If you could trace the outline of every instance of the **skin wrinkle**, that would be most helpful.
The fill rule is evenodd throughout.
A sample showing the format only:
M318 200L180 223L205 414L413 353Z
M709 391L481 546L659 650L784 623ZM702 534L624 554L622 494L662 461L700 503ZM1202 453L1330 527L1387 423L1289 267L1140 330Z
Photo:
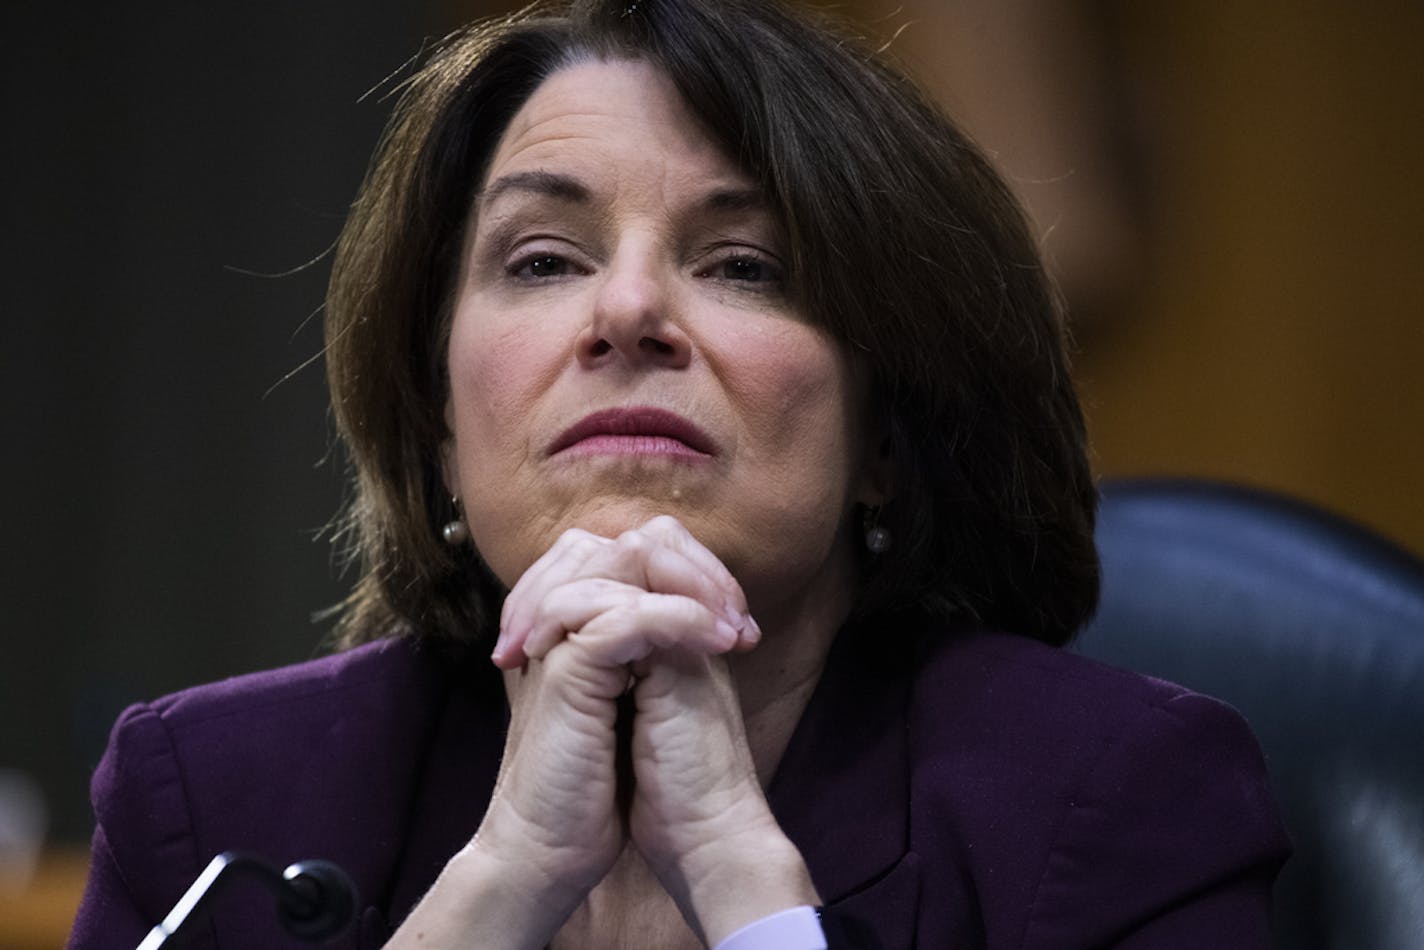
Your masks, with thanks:
M544 551L564 570L577 571L578 551L558 552L566 528L611 538L660 514L672 514L740 583L764 636L752 654L728 656L724 695L704 697L700 717L741 723L745 775L767 782L819 676L831 639L849 610L856 575L848 512L872 485L863 456L866 386L845 350L794 306L781 272L720 269L728 259L771 260L784 269L784 233L763 198L705 137L688 132L684 107L662 77L648 84L648 66L601 64L602 100L639 102L637 111L613 108L600 123L584 111L570 110L570 126L558 125L558 110L594 84L592 76L552 78L527 104L537 121L516 122L493 156L478 217L470 220L449 348L451 447L447 476L463 486L474 542L516 601L540 586ZM685 462L643 455L548 453L557 434L590 411L620 405L650 405L679 413L705 430L715 446L710 457ZM609 651L614 624L643 623L660 607L643 599L636 615L615 599L586 621L554 602L537 637L549 665L584 651L662 676L637 657ZM648 728L678 738L659 753L698 759L699 736L684 733L687 711L664 721L673 700L649 695ZM635 864L617 866L589 898L590 909L615 893L657 894ZM583 626L549 649L549 622ZM527 636L541 621L539 610L509 619ZM594 914L602 926L622 915L617 901ZM522 701L518 673L505 673L512 704ZM649 651L661 643L655 632L643 632ZM527 262L543 257L552 266L529 271ZM691 833L676 827L667 848ZM702 606L692 624L709 628ZM697 874L701 859L680 857Z
M474 213L488 216L502 196L516 190L538 195L545 195L575 204L588 202L590 196L587 187L577 180L569 176L536 170L504 176L491 183L477 195Z
M957 540L993 536L1008 466L950 467L939 434L958 430L945 405L962 392L989 418L1008 417L1016 366L982 353L976 247L923 223L963 201L976 229L996 210L994 181L978 182L974 155L946 170L938 157L959 138L912 111L874 71L836 62L811 37L771 58L766 75L736 68L742 39L731 33L684 45L681 9L660 8L647 38L587 22L533 27L491 50L487 74L456 71L406 107L411 125L379 167L400 188L412 154L434 161L438 171L419 211L374 204L368 240L412 274L438 270L443 309L419 300L419 315L440 314L448 376L450 484L478 494L466 508L481 551L503 584L518 579L505 601L538 644L525 690L507 688L512 707L538 709L525 726L569 715L562 694L585 688L650 702L647 722L680 729L658 751L675 757L632 789L698 787L699 795L642 798L646 852L689 922L737 923L721 910L691 912L677 876L709 882L700 895L738 893L740 906L795 876L755 847L739 849L738 808L709 815L692 806L726 797L766 805L750 780L719 785L721 775L768 777L824 663L826 647L853 602L873 613L887 603L938 609L961 591L923 572L964 563L971 587L1010 553ZM662 511L692 547L745 578L767 636L752 653L708 662L695 677L653 656L630 694L625 661L678 642L677 658L726 649L705 615L744 592L731 578L716 578L711 593L670 577L650 594L651 564L637 578L608 556L590 562L562 556L571 525L596 545ZM546 747L513 739L505 754L522 786L573 792L543 816L549 828L562 823L571 874L602 874L616 852L606 848L608 774L627 784L601 751L576 757L586 775L540 782L544 770L566 765ZM550 452L551 436L588 411L643 403L691 417L714 444L705 464L602 438L570 455ZM481 583L462 601L434 584L392 601L387 583L388 616L420 615L406 605L440 599L434 632L458 639L498 607L497 586L468 571L470 551L412 546L433 564ZM907 469L905 513L891 558L875 561L858 552L861 505L885 500L886 430ZM593 942L574 929L563 944L586 947L624 929L652 881L622 889L616 872L589 899L632 895L596 916ZM763 184L778 201L755 228L747 197L697 193L721 177ZM804 273L767 274L722 248L766 243ZM398 512L415 541L439 544L423 527L441 508L407 490ZM344 244L349 269L334 298L350 305L350 285L377 269L355 238ZM421 269L409 234L438 221L439 264ZM920 249L943 245L955 279L927 282ZM681 806L718 833L699 836L660 818ZM598 576L628 581L628 601L576 586ZM429 458L430 436L401 425L405 458ZM616 53L562 69L564 42ZM690 596L703 616L669 618L660 599ZM841 113L869 125L826 139L828 117ZM502 634L495 665L512 671L521 659ZM963 504L950 504L924 487L944 480ZM758 886L728 888L713 863ZM990 255L1016 237L988 227ZM373 630L374 600L350 628ZM371 345L357 368L373 366L387 348ZM882 210L864 196L895 184ZM575 662L603 665L569 683ZM787 40L768 25L765 54ZM977 459L1012 451L993 439ZM511 175L549 191L500 183ZM555 893L550 918L569 912ZM873 379L889 390L869 403ZM930 380L932 363L955 367ZM745 613L730 626L755 630ZM856 337L871 350L850 355Z
M644 294L669 313L694 313L704 305L692 292L723 306L765 309L765 297L716 282L643 284L643 269L662 255L685 253L688 246L714 245L723 234L753 248L775 243L778 231L759 196L721 171L712 178L677 170L667 158L653 159L595 188L566 162L567 145L596 145L596 119L576 110L568 116L579 135L557 125L558 115L515 123L491 165L492 181L530 184L530 176L550 176L534 190L503 184L483 207L482 221L472 222L464 283L492 280L491 302L508 298L517 306L520 289L507 290L497 278L512 252L507 247L524 233L550 232L553 250L571 234L575 246L589 248L589 234L620 233L620 243L605 262L595 241L591 266L615 269L605 294L632 294L624 301L601 296L599 305L640 306ZM781 495L793 495L799 486L774 464L782 452L795 445L807 423L805 405L843 405L850 389L847 357L828 342L842 368L830 374L820 369L802 379L783 356L802 347L809 327L803 315L782 307L780 320L753 319L736 330L745 343L730 352L700 343L703 326L679 323L679 332L687 334L691 360L707 369L733 406L772 396L775 412L740 413L740 426L719 433L727 464L767 465L765 484ZM515 379L506 387L496 380L481 394L487 418L529 418L538 412L521 391L558 387L581 371L572 361L539 369L539 361L523 358L524 347L515 328L496 329L489 344L507 351L538 383L532 388ZM829 444L812 446L802 470L834 472L834 480L850 485L858 465L847 463L846 447L858 444L851 419L837 419ZM692 400L653 372L637 380L634 401L664 406L696 420L705 414L701 398ZM647 517L660 512L666 500L695 505L706 489L674 470L655 496L631 504ZM682 168L706 160L724 163L711 144L682 137L657 155L677 155ZM630 500L598 498L586 505L587 522L612 523ZM782 543L774 524L751 518L750 544L773 550ZM530 476L541 448L532 434L521 459L506 471L507 479ZM831 504L808 524L817 535L838 532L842 505ZM580 293L576 281L532 290L557 307L567 294ZM706 519L718 535L733 533L737 521L711 506ZM559 511L545 509L534 523L550 529L565 522ZM637 221L610 220L614 208L640 208ZM753 379L780 375L782 384L769 392L759 390ZM546 137L531 143L521 141L521 130L541 130ZM744 567L735 550L725 553L734 572ZM718 211L709 225L698 219L709 207ZM609 378L642 370L611 368ZM818 542L812 549L829 555L829 548ZM616 110L611 114L626 122L627 112ZM629 268L622 253L640 262ZM456 308L466 306L464 287ZM550 149L548 142L562 143L563 149ZM564 226L544 227L546 219Z
M616 226L611 209L618 201L571 194L586 187L568 175L536 174L560 181L540 188L509 184L485 212L477 231L486 235L483 255L470 254L466 275L472 271L490 278L492 270L506 265L516 243L541 237L555 243L572 243L599 265L610 263L610 252L601 246L581 246L573 236L582 229L570 226L570 220L583 225L595 236ZM699 201L689 202L686 207L668 209L648 232L655 247L666 248L669 259L697 259L711 255L722 243L744 244L755 249L784 269L786 264L774 250L785 241L764 202L742 189L713 188ZM690 240L681 239L679 224L684 220L700 221ZM725 218L737 225L736 230L721 230L715 221L701 222L705 218ZM737 300L734 289L719 288L729 303ZM501 206L513 204L507 211Z
M570 69L618 67L657 72L683 97L686 139L707 138L763 189L787 227L796 301L856 354L877 392L874 424L891 433L890 454L905 474L883 522L900 540L865 578L856 602L867 613L913 606L945 619L971 617L1057 644L1092 610L1097 572L1091 541L1093 486L1084 457L1082 416L1067 386L1058 306L1035 261L1034 245L1006 189L971 143L890 66L759 4L730 22L717 4L661 7L644 22L624 23L597 4L577 7L570 19L509 18L453 36L408 83L338 247L327 309L329 369L336 421L357 458L357 496L346 507L347 532L366 564L359 586L343 609L340 638L348 646L400 630L459 642L483 634L502 593L468 552L451 552L433 536L450 508L427 471L412 480L393 474L413 460L428 459L445 432L426 432L421 403L448 395L442 383L433 394L420 375L429 364L424 344L406 331L435 314L436 356L443 353L464 257L431 259L429 242L463 242L470 230L450 220L463 207L470 225L479 188L504 134L552 117L523 108L547 81ZM1015 451L1002 429L1025 417L1058 433L1034 448L1053 463L1030 501L1041 510L1011 510L1022 498L1004 493ZM648 115L594 96L568 110L580 123L539 129L548 138L575 135L569 147L583 149L596 114ZM1004 326L999 314L1030 339L1026 353L984 347ZM1001 529L1027 520L1039 526L1040 539ZM1044 369L1060 383L1046 404L1041 395ZM464 592L449 581L474 569L477 582ZM927 273L923 249L935 248L943 267ZM967 432L980 452L955 452ZM964 419L977 414L986 424L970 433ZM1047 606L1023 603L1030 590Z

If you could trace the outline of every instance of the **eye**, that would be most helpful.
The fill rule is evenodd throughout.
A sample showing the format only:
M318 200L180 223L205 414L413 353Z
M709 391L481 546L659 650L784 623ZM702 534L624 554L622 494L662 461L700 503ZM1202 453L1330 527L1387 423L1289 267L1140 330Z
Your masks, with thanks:
M770 268L761 261L753 258L737 257L723 262L720 268L723 277L731 280L752 281L756 282L769 279Z
M698 275L726 281L756 284L779 285L785 281L785 269L770 256L741 250L737 250L715 261Z
M546 253L538 253L518 259L511 263L508 269L512 276L528 279L543 279L565 276L574 272L574 268L567 259L558 255Z

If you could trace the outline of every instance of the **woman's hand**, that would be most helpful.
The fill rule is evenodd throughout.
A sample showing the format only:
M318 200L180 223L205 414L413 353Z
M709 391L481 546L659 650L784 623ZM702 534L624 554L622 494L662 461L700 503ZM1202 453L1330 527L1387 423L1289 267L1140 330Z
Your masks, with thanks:
M776 823L762 790L746 735L738 696L723 656L704 657L677 651L661 651L633 665L636 679L631 758L635 782L629 824L632 841L699 937L711 947L743 925L794 906L820 903L801 855Z
M636 847L702 939L713 942L742 924L788 906L816 901L803 861L772 818L757 778L735 688L721 654L730 648L749 649L761 638L739 586L720 561L671 517L661 517L612 541L572 531L526 573L506 602L496 661L505 666L527 657L544 658L548 664L569 661L573 653L589 651L596 667L618 662L623 684L632 676L634 707L631 747L633 795L629 830Z
M742 589L719 559L670 516L659 516L611 540L576 529L565 532L548 552L526 571L506 599L492 660L502 669L516 669L530 658L542 658L570 634L601 641L608 649L599 655L623 665L646 657L654 648L679 648L696 653L718 653L730 648L751 649L761 633L749 614Z
M717 939L756 916L760 896L791 906L761 879L787 867L799 893L810 890L803 863L772 820L755 775L735 691L720 653L752 647L760 637L739 585L716 557L670 517L660 517L613 540L570 530L524 574L506 599L494 661L505 670L512 715L500 776L478 833L406 923L422 922L416 933L455 934L466 943L478 933L502 933L500 945L543 946L611 867L631 834L635 845L703 939ZM619 700L631 690L634 707L631 742L633 783L631 819L618 807L629 789L619 789L617 720Z
M633 684L631 665L657 651L675 648L680 656L704 658L758 637L739 586L718 560L672 519L663 517L611 540L576 530L569 531L521 577L506 599L495 657L506 668L512 718L499 780L475 843L503 860L537 868L558 894L582 896L607 873L625 842L624 816L618 811L616 718L618 701Z

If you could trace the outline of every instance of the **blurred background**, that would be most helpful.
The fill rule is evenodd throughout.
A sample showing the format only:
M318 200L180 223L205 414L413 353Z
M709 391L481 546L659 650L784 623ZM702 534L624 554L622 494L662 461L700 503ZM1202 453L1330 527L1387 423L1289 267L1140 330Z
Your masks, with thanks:
M454 0L108 4L18 2L0 11L0 114L5 115L0 184L0 387L4 388L0 690L0 948L58 945L77 901L91 825L86 782L124 705L205 680L303 659L321 651L326 628L311 617L343 594L323 527L341 503L343 473L325 406L319 315L330 249L390 106L383 83L428 43L471 17L517 5ZM1424 6L1411 0L1143 4L1111 0L843 0L832 9L920 78L996 159L1027 204L1072 307L1079 379L1102 477L1168 473L1224 479L1288 492L1352 517L1419 553L1424 550L1424 312L1418 294L1424 245L1424 84L1414 56L1424 37Z

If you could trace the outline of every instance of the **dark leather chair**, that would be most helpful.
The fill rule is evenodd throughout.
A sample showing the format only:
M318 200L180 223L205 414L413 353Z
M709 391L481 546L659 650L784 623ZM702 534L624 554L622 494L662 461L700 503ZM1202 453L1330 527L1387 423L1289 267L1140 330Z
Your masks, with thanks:
M1102 602L1096 617L1075 642L1075 649L1106 662L1177 682L1231 703L1248 719L1261 742L1295 850L1276 888L1276 945L1283 950L1424 948L1424 561L1342 519L1299 502L1241 487L1177 480L1146 480L1105 485L1097 535L1103 566Z

